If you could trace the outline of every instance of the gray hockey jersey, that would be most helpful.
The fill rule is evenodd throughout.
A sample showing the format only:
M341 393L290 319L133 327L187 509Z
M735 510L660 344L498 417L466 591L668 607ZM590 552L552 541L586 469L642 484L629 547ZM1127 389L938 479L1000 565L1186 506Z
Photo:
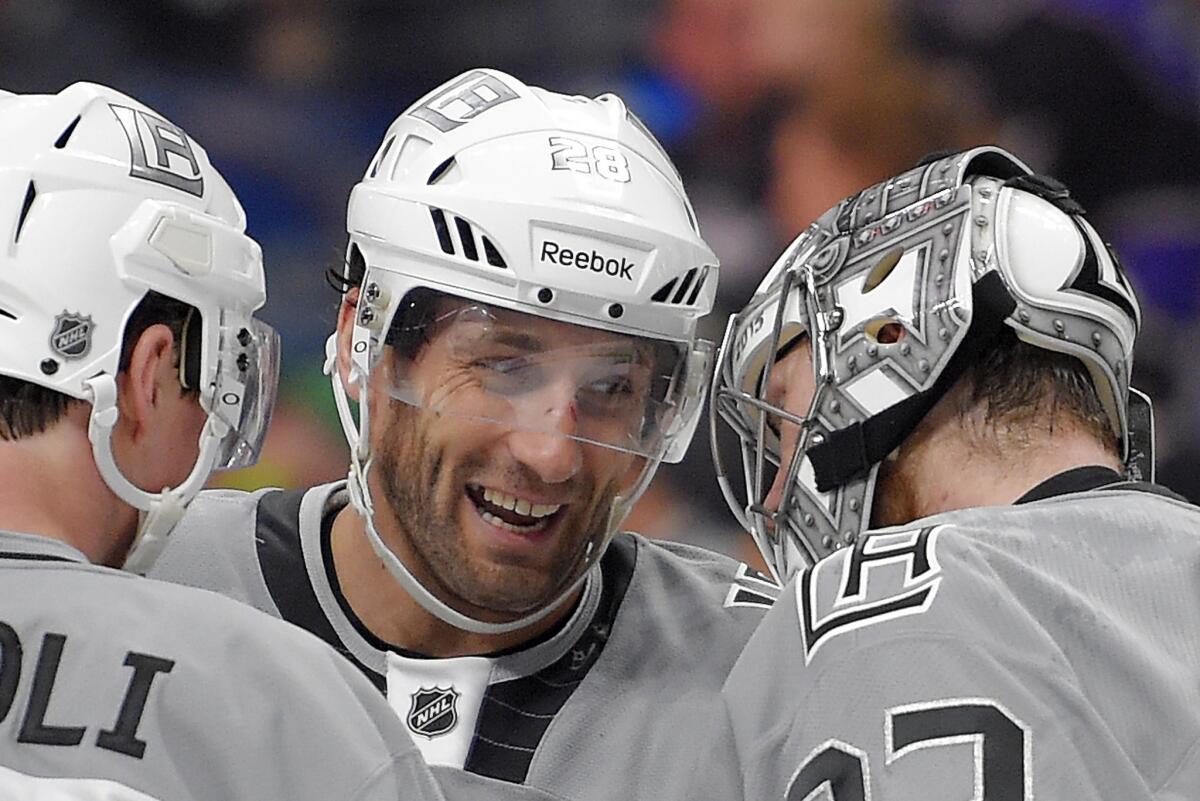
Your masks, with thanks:
M682 790L689 777L699 729L740 649L779 591L771 581L726 557L683 545L653 542L629 533L615 538L571 616L553 635L524 649L498 656L430 659L395 648L373 636L354 615L339 589L329 550L331 515L347 503L343 482L301 491L207 492L194 502L157 563L154 576L220 591L314 632L353 662L385 695L439 775L458 772L536 788L576 800L655 797Z
M913 801L932 798L1020 801L1033 799L1194 800L1200 793L1200 510L1152 485L1127 483L1105 468L1083 468L1055 476L1013 506L961 510L872 534L799 575L764 620L727 680L712 759L704 760L692 798L793 799Z
M81 553L60 541L0 531L0 798L87 801L292 801L438 799L443 798L413 742L369 683L320 640L226 598L89 564Z

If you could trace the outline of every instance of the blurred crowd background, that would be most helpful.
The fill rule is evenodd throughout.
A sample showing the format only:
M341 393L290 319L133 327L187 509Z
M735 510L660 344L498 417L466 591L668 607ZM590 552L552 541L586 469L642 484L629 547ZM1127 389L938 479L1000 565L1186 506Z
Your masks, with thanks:
M346 452L321 364L324 339L333 328L336 297L321 276L343 259L345 202L391 120L423 93L466 68L490 65L552 90L585 94L619 92L663 142L680 167L707 238L722 261L719 307L706 333L719 339L725 314L739 307L787 240L839 198L909 167L927 152L991 141L1011 148L1035 168L1064 180L1125 260L1143 302L1145 328L1134 383L1152 394L1158 413L1159 481L1200 501L1200 382L1193 379L1200 346L1200 4L1193 0L438 0L0 0L0 87L17 92L52 92L81 79L115 85L159 110L201 142L245 203L251 232L265 248L270 296L265 315L286 343L282 395L261 465L218 481L237 486L299 486L344 476ZM685 539L744 556L753 550L727 510L715 484L703 429L684 465L664 468L630 526L654 536Z

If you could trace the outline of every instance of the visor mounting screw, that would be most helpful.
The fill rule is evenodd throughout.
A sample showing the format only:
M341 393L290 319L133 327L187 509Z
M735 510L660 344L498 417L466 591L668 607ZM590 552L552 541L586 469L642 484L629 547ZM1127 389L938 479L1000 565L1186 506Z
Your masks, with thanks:
M841 412L841 408L840 401L835 400L830 403L830 411L836 414Z
M938 334L939 338L944 341L949 339L950 335L949 331L943 327L939 329Z
M240 372L247 372L249 365L249 357L244 353L238 356L236 361L237 367Z
M1065 331L1065 325L1063 321L1059 319L1055 319L1053 322L1054 329L1060 336L1064 335Z
M1028 310L1023 308L1019 310L1018 315L1019 320L1023 323L1028 323L1030 320L1030 314Z
M248 346L252 340L252 336L249 330L243 327L239 331L237 335L237 340L240 345L244 347Z
M945 223L942 228L942 233L948 236L953 232L955 227L953 223Z
M609 306L607 311L609 316L614 319L617 319L623 316L624 312L623 304L618 303L614 303Z
M48 358L41 361L40 368L43 374L48 375L54 375L59 370L59 365L57 361L53 359Z
M1092 333L1091 339L1094 345L1099 346L1102 341L1102 335L1100 331L1096 331Z
M902 355L906 356L910 355L911 351L911 346L907 343L902 343L900 347L900 351Z
M546 304L550 303L553 299L554 295L553 291L549 288L543 287L537 292L537 298L541 303Z
M975 218L974 222L977 227L982 228L986 227L988 223L987 217L980 215Z
M822 546L826 549L831 551L834 547L834 543L833 538L827 535L822 538Z
M948 249L943 249L939 251L938 257L939 261L943 262L947 261L949 257L949 253Z
M803 522L806 527L810 527L815 524L815 520L814 516L810 514L806 514L803 519Z
M373 310L369 308L364 308L360 314L360 324L365 325L369 325L375 318L375 314Z
M869 356L873 358L877 356L878 352L878 348L876 344L872 344L867 346L866 351Z
M379 285L373 282L368 284L365 291L365 298L370 303L374 303L379 299L381 292Z
M851 373L857 372L857 362L856 357L851 356L848 360L847 365Z
M918 369L923 373L930 373L930 363L926 360L923 359L918 362Z
M852 498L849 502L849 506L852 511L858 512L860 508L860 504L858 498Z

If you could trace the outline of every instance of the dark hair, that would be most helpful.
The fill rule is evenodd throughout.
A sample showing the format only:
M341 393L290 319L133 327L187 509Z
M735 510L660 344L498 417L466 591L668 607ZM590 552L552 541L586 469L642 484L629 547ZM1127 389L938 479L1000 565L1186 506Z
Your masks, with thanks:
M366 270L365 258L356 244L352 244L349 248L344 261L341 265L327 269L325 274L326 282L343 297L350 289L361 286Z
M986 424L1023 423L1042 420L1052 427L1064 416L1115 454L1119 454L1117 438L1088 369L1079 358L1031 345L1019 339L1011 329L1005 328L993 346L967 368L964 378L969 382L967 398L972 407L982 406Z
M12 441L44 432L60 420L70 408L83 401L39 385L8 376L0 376L0 440ZM180 345L188 339L199 343L200 316L195 307L150 290L135 308L126 323L122 341L122 350L119 362L119 371L128 369L133 350L139 338L151 325L164 324L171 329L176 341L174 365L180 367L182 350ZM191 336L185 339L185 328L189 329Z

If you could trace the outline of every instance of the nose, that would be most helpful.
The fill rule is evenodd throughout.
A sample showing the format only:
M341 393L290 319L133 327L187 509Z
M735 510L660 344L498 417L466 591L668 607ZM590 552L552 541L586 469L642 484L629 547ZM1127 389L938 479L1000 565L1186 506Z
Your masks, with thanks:
M552 484L566 482L581 470L583 461L582 444L572 437L577 433L577 414L573 384L569 389L542 393L535 408L541 412L510 433L508 439L510 451L515 458L533 470L543 482Z

